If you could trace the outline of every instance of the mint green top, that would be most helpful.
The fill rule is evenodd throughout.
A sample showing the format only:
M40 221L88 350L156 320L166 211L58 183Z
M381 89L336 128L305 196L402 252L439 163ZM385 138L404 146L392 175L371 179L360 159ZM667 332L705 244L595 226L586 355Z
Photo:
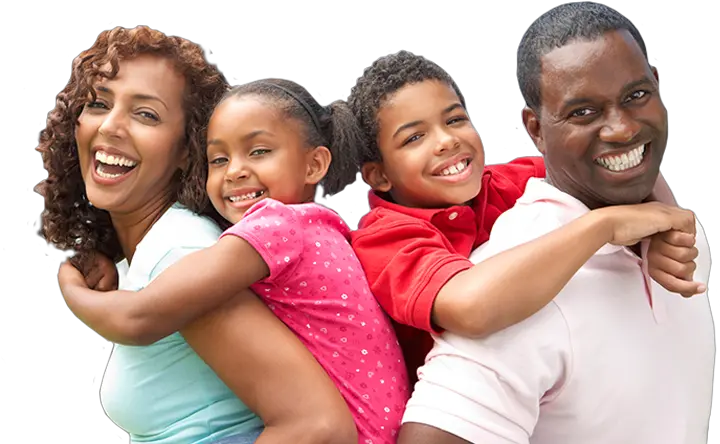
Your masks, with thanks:
M244 405L191 348L179 333L175 333L149 346L127 346L115 344L105 372L101 388L101 402L108 417L120 427L129 433L131 443L175 444L207 444L227 436L255 432L263 429L262 421ZM187 254L209 246L216 242L222 231L209 219L199 216L176 203L156 222L138 245L130 267L126 260L118 264L120 276L120 288L126 290L138 290L144 287L166 268Z

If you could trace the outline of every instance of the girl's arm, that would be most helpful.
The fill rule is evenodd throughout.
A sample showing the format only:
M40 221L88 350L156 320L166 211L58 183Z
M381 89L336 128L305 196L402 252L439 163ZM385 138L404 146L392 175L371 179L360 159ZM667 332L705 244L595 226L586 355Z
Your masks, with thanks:
M358 438L354 421L344 400L326 373L295 335L249 290L245 290L217 309L192 322L180 332L196 352L240 399L263 420L266 428L257 440L257 444L291 443L324 444L356 444Z
M613 206L595 210L575 220L540 237L493 256L454 276L442 287L435 300L432 310L432 321L440 327L458 334L473 337L485 336L526 319L546 305L557 295L579 269L605 244L632 245L653 234L670 230L678 230L695 235L695 220L692 212L654 202L637 205ZM705 290L702 284L694 282L682 282L693 295ZM521 239L525 236L521 231L511 235Z
M95 291L88 288L82 275L69 262L62 265L58 277L63 295L70 310L87 325L109 341L130 345L148 345L183 328L190 322L226 302L241 290L268 276L270 271L264 260L248 242L236 236L225 236L212 246L189 254L167 268L145 288L135 292L121 290L106 292Z

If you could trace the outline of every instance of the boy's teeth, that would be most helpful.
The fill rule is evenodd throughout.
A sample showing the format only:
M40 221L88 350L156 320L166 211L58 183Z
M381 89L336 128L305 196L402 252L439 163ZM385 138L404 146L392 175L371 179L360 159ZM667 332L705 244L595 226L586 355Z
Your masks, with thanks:
M440 175L445 176L457 174L463 171L467 166L467 160L463 160L449 167L442 170L440 174Z
M645 144L625 153L615 156L607 156L596 159L596 162L607 169L618 172L633 168L640 164L644 158Z
M238 202L240 201L253 199L257 198L261 196L265 193L264 190L260 190L253 192L249 193L239 196L232 196L228 198L231 202Z
M99 162L109 165L117 165L132 168L138 163L122 156L116 155L109 155L103 151L96 151L95 155L95 159Z

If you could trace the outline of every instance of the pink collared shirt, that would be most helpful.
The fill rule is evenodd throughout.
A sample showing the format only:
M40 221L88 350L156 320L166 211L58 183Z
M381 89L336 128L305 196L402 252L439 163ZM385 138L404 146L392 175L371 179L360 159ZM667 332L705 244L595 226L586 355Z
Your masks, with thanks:
M409 396L408 378L401 350L389 320L373 296L362 268L348 241L350 230L336 212L315 203L287 205L267 197L251 207L242 220L222 234L240 236L255 248L270 268L270 276L250 287L286 325L298 336L336 384L354 415L360 444L395 444L405 404Z
M643 260L626 248L606 244L583 267L552 302L530 318L486 338L473 340L446 333L436 337L436 345L419 373L420 377L402 422L426 423L475 443L592 444L695 444L706 443L712 393L715 346L713 323L707 294L687 299L669 292L650 279ZM514 208L499 217L492 231L490 241L474 252L470 259L475 263L556 229L589 211L582 203L539 179L532 179ZM695 280L707 283L710 269L709 246L701 226L697 226L697 246L699 250Z

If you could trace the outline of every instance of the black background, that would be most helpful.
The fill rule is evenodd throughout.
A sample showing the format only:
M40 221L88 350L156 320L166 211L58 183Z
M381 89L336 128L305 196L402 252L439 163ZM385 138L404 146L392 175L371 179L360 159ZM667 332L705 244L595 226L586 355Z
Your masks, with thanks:
M77 10L32 18L32 26L8 31L7 56L28 88L6 111L21 105L23 129L29 129L35 145L41 122L58 89L64 86L73 56L90 44L104 24L158 24L164 32L185 33L208 49L210 61L220 63L229 79L256 79L267 73L284 73L293 80L302 80L323 103L331 96L345 96L362 65L393 48L416 48L426 55L437 57L461 82L466 95L472 97L472 119L478 121L490 161L504 161L533 150L522 131L519 116L521 102L514 84L514 49L523 25L543 7L551 7L550 2L527 5L507 2L473 10L460 9L458 4L417 4L395 15L371 5L347 4L356 10L341 13L330 8L310 13L302 4L286 7L260 4L258 10L200 3L187 8L178 3L159 15L144 14L145 4L118 4L121 10L138 10L138 15L102 14L92 7L64 4ZM29 306L9 317L11 358L3 365L18 373L18 379L6 379L12 421L4 428L10 436L16 433L31 442L128 443L127 436L113 427L96 407L96 387L109 346L71 317L56 294L55 276L57 255L38 240L38 215L42 201L35 194L20 230L30 238L30 243L7 251L25 286L6 286L6 297L16 298ZM664 100L671 112L671 146L663 169L684 206L695 209L709 233L715 220L710 190L717 190L714 125L716 81L706 59L713 59L713 41L701 38L703 11L679 10L622 2L626 15L633 16L648 38L651 63L662 65ZM341 209L351 225L366 210L365 189L361 185L330 206ZM33 185L41 174L39 155L33 152L31 162ZM281 13L298 21L288 24L278 19ZM28 133L24 131L19 141L27 147ZM11 84L4 96L16 94ZM8 245L14 246L15 236L9 236ZM180 19L191 12L192 19ZM17 132L13 126L4 132Z

